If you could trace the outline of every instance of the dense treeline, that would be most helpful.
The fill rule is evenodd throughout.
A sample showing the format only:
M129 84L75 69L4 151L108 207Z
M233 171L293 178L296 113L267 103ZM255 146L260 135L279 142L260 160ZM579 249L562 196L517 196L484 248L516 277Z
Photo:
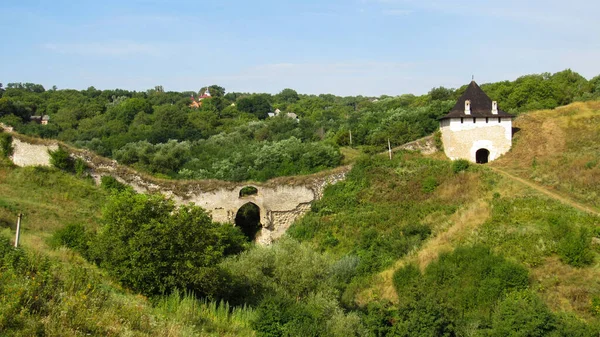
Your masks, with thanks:
M24 83L11 83L5 88L0 87L0 121L15 126L18 132L48 138L56 138L151 172L179 178L216 178L229 180L264 179L281 175L310 173L339 164L341 157L337 146L366 146L373 151L380 151L390 140L394 146L430 134L438 128L437 119L448 111L467 86L455 90L442 87L434 88L426 95L418 96L408 94L394 97L340 97L332 95L302 95L291 89L285 89L276 95L262 94L226 93L224 88L214 85L210 87L212 97L203 99L200 108L190 108L191 95L199 96L205 92L165 92L161 86L142 92L120 90L98 90L93 87L83 90L45 90L40 84ZM526 75L515 80L481 85L490 97L500 102L501 109L514 113L543 108L552 108L579 100L588 100L600 97L600 76L587 80L570 69L553 74ZM51 118L48 125L29 123L29 117L47 115ZM267 114L278 109L282 111L279 117L269 118ZM288 112L296 114L300 119L287 117Z

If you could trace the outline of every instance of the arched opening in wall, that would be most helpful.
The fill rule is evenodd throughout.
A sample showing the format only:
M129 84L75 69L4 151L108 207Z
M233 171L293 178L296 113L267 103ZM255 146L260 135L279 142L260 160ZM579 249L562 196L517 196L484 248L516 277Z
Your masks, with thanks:
M258 189L256 187L252 186L248 186L244 187L240 190L239 195L240 199L242 197L253 195L255 195L258 193Z
M243 205L238 211L235 218L235 225L239 227L249 240L252 241L256 238L257 233L259 232L262 227L260 220L260 208L255 204L250 202Z
M484 164L488 163L489 159L489 154L490 154L489 150L483 148L476 151L476 163L480 164Z

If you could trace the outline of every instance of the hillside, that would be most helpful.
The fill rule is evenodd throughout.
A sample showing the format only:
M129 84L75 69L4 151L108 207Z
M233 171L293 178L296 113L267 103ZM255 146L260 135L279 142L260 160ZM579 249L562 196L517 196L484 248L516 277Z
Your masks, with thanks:
M552 110L542 110L525 114L516 119L514 125L519 131L515 134L513 149L506 155L491 165L524 178L533 181L558 193L572 198L595 209L600 211L600 101L575 103Z
M536 111L519 116L514 123L520 130L516 133L513 148L510 152L489 166L472 167L458 176L442 169L444 161L422 158L430 163L415 169L414 161L406 160L406 154L398 153L399 161L377 169L371 164L370 173L376 177L353 195L342 189L343 184L331 188L310 214L292 228L291 235L310 242L324 251L340 254L356 254L362 257L369 228L376 227L380 236L377 244L365 247L382 249L375 254L381 261L380 266L389 266L373 277L369 277L356 287L354 297L357 304L368 307L377 300L406 301L405 295L398 296L398 285L394 283L394 274L408 266L415 265L425 274L429 265L457 248L481 245L491 248L493 252L527 268L531 281L529 285L554 312L570 313L598 325L597 303L600 298L600 217L597 212L599 177L600 103L594 102L573 104L553 110ZM403 251L405 255L393 262L393 254L399 250L380 243L390 239L395 228L402 228L407 222L425 225L431 234ZM428 174L436 179L435 193L428 197L419 196ZM445 212L436 212L435 208L423 211L429 203L439 207L449 202L452 207ZM340 199L357 203L334 208ZM521 180L505 175L504 171L521 178ZM351 175L345 184L354 184ZM390 208L384 207L388 201L395 206ZM415 201L406 205L405 199Z
M440 152L425 156L415 152L398 150L391 161L384 155L358 155L345 181L326 188L322 199L313 203L310 212L291 227L286 238L270 247L248 247L244 252L227 257L215 267L229 275L225 283L233 290L215 297L227 298L238 305L230 314L227 306L188 295L152 295L147 298L120 284L118 275L81 257L77 248L54 248L54 234L69 224L82 224L92 241L110 218L104 206L134 199L128 194L115 194L93 184L91 180L49 168L15 168L4 161L0 167L0 220L2 238L12 237L17 212L25 213L23 244L26 258L19 258L1 242L0 329L12 335L27 335L41 330L47 335L74 335L82 331L95 335L131 335L308 336L349 336L478 335L502 336L517 328L530 335L595 336L600 330L600 217L584 208L598 208L598 166L598 119L600 107L597 101L519 115L514 124L519 127L512 151L488 167L449 161ZM502 171L524 180L513 179ZM42 279L44 286L32 281Z

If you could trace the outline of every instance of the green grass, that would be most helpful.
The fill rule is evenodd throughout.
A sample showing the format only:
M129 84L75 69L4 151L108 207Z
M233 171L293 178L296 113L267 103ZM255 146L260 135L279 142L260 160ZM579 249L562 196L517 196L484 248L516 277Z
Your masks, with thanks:
M600 101L592 101L572 104L552 110L545 110L528 113L520 116L515 120L515 127L521 129L514 136L512 150L492 164L524 178L529 179L552 189L571 198L600 210L600 151Z
M174 294L157 300L155 305L144 297L127 291L110 280L105 273L86 261L78 254L66 248L50 249L48 243L52 233L68 224L84 225L88 229L95 230L100 222L101 210L109 193L95 185L91 179L81 178L50 168L33 167L18 168L3 160L0 164L0 331L2 336L30 336L34 335L61 336L93 335L98 336L253 336L248 323L254 312L249 308L230 308L226 303L200 301L190 294ZM21 247L18 251L12 248L17 213L23 213Z
M399 152L392 161L382 156L375 156L359 160L347 177L346 181L327 187L322 199L314 203L311 212L291 227L288 233L293 237L309 243L318 248L340 257L349 254L360 257L360 270L365 274L370 274L389 266L399 258L411 251L419 248L422 242L430 235L437 225L432 219L449 216L473 196L469 189L479 174L475 170L458 174L452 172L451 162L427 158L415 153Z

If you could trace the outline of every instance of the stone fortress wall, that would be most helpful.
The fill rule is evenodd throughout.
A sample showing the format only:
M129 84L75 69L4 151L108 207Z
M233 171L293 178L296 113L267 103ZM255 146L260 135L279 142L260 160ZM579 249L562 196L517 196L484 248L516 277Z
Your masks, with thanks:
M350 167L340 167L335 169L306 176L276 178L262 183L237 183L213 180L197 181L186 181L164 180L145 175L127 167L119 165L116 161L101 157L90 152L65 146L74 158L82 158L88 165L92 176L98 183L102 176L110 175L121 182L131 186L139 193L161 193L172 198L178 204L192 203L206 209L215 221L234 224L237 211L245 204L251 202L259 207L262 227L255 240L261 244L268 244L282 236L295 220L310 210L310 204L315 200L320 199L326 186L343 180ZM13 162L18 166L50 166L50 157L47 150L58 150L59 142L31 139L13 133ZM240 190L247 186L253 186L258 190L258 194L240 197Z
M440 127L445 154L452 160L461 159L465 159L476 163L476 152L480 149L487 149L489 152L489 161L493 161L510 150L512 143L512 122L511 118L501 118L500 122L495 118L488 118L486 123L486 118L477 118L475 124L472 118L464 118L461 123L461 118L450 118L442 121Z

